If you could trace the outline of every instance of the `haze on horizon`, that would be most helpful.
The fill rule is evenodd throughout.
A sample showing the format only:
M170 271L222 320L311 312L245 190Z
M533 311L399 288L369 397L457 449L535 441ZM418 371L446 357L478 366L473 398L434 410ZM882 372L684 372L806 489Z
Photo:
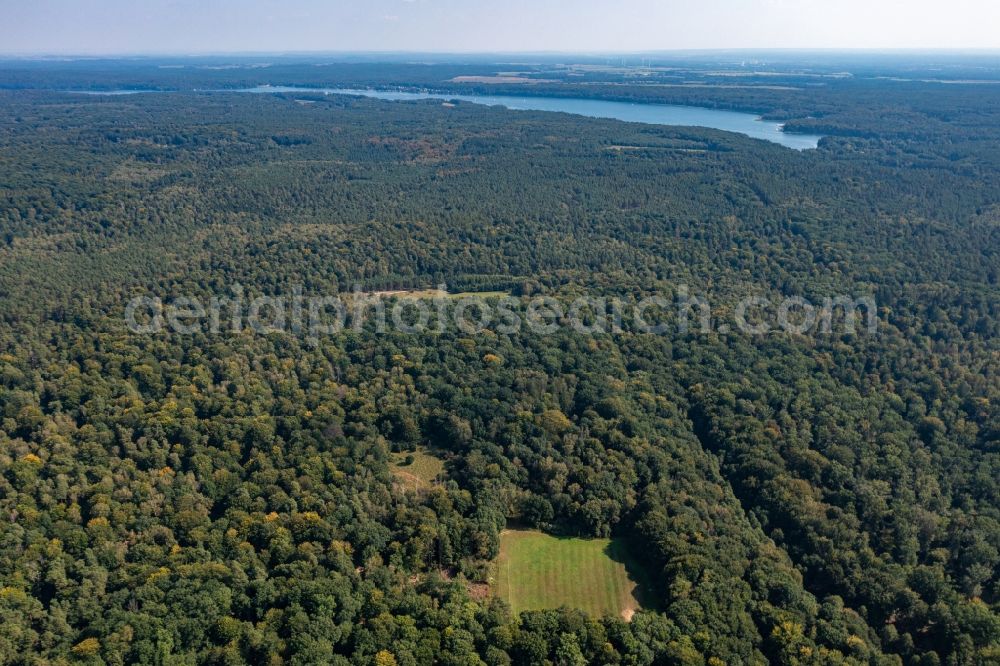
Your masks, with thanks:
M633 52L684 49L1000 49L1000 3L988 0L701 0L697 3L678 0L623 0L616 2L590 0L373 0L93 0L4 0L0 25L0 53L88 55L251 52L360 51L426 52Z

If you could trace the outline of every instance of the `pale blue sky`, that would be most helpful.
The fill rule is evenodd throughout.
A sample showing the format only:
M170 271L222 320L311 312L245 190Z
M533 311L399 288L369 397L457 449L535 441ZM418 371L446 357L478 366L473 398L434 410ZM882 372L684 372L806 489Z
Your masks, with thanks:
M717 48L1000 48L1000 0L351 0L0 0L0 53L174 53L294 51L420 51L443 52L530 51L636 51Z

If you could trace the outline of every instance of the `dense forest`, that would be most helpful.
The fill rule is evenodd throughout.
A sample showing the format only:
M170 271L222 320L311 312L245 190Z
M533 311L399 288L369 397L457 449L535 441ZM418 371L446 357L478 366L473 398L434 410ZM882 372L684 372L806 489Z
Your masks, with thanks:
M805 89L801 72L739 87L646 84L606 72L524 86L453 83L454 77L496 75L491 63L389 66L361 62L320 67L285 64L270 71L161 69L136 63L4 64L0 72L0 522L0 664L218 664L921 664L1000 664L1000 86L833 76ZM446 323L418 333L378 329L374 321L314 340L293 331L136 334L126 326L125 305L136 296L213 298L242 288L249 295L427 289L443 284L455 291L542 295L563 303L585 293L633 303L684 288L709 301L720 321L745 297L871 297L878 305L878 331L748 334L725 330L647 332L629 323L606 333L468 331ZM505 527L516 523L562 534L620 538L638 555L653 597L630 621L566 608L515 613L496 595L481 595ZM195 92L260 84L358 84L583 96L751 109L786 121L788 130L824 133L818 149L801 152L717 130L644 125L437 101L387 102L334 95ZM445 475L429 489L406 490L391 473L393 457L419 448L444 460ZM60 92L95 87L148 87L176 92L101 97ZM713 82L711 63L684 76Z

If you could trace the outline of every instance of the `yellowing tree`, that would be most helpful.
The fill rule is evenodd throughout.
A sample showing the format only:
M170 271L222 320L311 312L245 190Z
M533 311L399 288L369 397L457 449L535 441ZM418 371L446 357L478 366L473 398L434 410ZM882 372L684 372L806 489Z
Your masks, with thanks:
M394 656L391 652L384 650L377 652L375 659L375 666L397 666L397 662Z

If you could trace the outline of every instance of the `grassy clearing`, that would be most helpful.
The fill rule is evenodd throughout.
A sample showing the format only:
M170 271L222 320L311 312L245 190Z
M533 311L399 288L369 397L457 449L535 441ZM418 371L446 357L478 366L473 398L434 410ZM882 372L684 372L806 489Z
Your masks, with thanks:
M510 292L506 291L488 291L484 292L459 292L447 295L452 299L475 298L498 298L510 296Z
M593 616L612 615L630 619L639 607L639 586L626 569L627 557L623 546L618 540L557 537L530 530L505 530L501 535L501 546L494 579L494 593L505 599L516 613L527 610L553 609L563 606L582 609Z
M392 473L406 490L418 491L428 489L433 485L434 481L444 474L444 462L424 449L419 449L414 452L395 453L390 467ZM410 464L406 463L407 456L412 456L413 460Z

